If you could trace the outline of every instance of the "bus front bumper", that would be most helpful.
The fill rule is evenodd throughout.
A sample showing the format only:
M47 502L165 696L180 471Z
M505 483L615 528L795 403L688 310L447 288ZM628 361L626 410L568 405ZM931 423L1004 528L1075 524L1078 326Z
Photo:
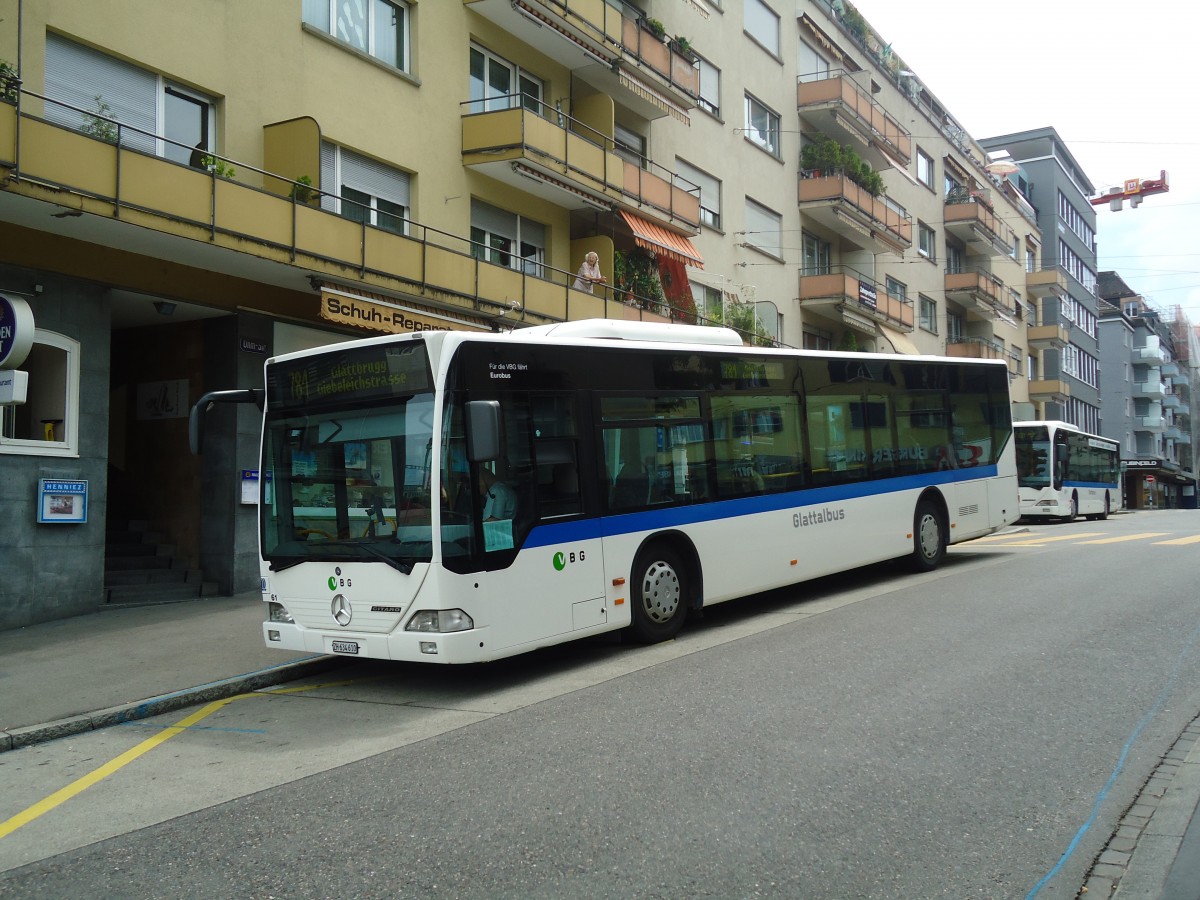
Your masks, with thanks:
M263 638L266 646L275 649L350 657L427 663L460 664L479 662L494 658L488 647L486 627L451 633L405 632L378 634L348 631L331 632L308 629L293 623L266 621L263 625Z

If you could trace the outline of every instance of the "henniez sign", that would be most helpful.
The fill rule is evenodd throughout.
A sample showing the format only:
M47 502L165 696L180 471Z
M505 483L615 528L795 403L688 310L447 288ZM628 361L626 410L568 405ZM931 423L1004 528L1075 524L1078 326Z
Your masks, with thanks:
M34 318L28 303L24 300L0 293L0 369L16 369L25 361L32 346L34 334Z

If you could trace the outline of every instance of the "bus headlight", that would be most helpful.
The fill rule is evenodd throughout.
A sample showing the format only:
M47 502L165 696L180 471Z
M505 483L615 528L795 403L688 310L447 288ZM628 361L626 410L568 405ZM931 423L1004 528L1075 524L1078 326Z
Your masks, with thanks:
M446 633L470 630L474 628L474 623L470 616L460 609L449 610L420 610L411 617L404 630L412 632Z
M278 622L290 624L294 624L294 618L283 605L275 602L268 602L268 621L273 622Z

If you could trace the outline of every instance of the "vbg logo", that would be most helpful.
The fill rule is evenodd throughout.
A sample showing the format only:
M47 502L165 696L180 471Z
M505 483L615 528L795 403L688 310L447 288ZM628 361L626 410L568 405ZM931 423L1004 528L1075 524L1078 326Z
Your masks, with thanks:
M554 554L552 562L555 569L560 572L564 570L568 564L573 564L578 561L581 562L585 560L585 552L583 551L566 553L559 551Z

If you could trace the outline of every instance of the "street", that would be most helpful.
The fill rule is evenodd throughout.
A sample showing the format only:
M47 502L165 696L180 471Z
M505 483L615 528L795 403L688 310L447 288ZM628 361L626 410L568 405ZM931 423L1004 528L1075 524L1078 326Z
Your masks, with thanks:
M0 824L26 816L0 839L0 893L12 898L87 894L116 897L971 897L1075 898L1091 866L1155 765L1200 709L1200 603L1195 592L1200 512L1166 510L1116 515L1106 521L1018 525L1008 533L953 547L940 570L915 577L886 564L714 607L669 644L636 648L608 636L482 666L448 668L349 661L332 674L0 755Z

